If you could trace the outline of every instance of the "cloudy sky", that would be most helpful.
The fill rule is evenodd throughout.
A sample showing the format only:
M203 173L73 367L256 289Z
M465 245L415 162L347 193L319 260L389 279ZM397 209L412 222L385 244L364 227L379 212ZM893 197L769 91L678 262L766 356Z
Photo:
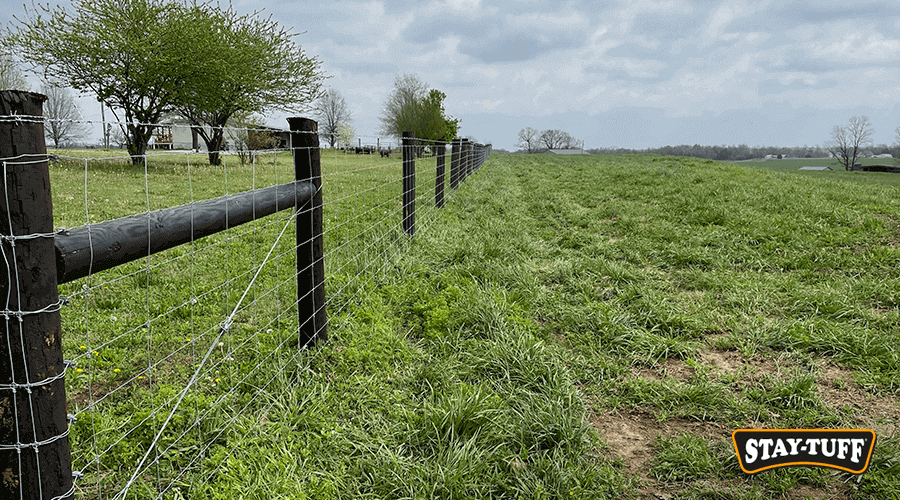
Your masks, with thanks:
M332 85L344 95L351 109L357 133L375 137L379 128L378 116L398 74L415 73L431 87L447 93L446 112L462 120L461 133L512 151L522 127L562 129L584 142L586 148L618 147L641 148L680 144L817 145L829 140L831 129L858 115L868 115L874 129L874 143L894 143L900 116L900 2L893 0L707 0L493 1L489 0L381 1L232 0L235 8L245 14L259 9L284 25L305 33L295 39L308 54L319 57ZM22 11L21 0L1 0L0 22ZM271 125L285 127L284 113L268 117ZM85 103L86 117L99 116L99 109Z

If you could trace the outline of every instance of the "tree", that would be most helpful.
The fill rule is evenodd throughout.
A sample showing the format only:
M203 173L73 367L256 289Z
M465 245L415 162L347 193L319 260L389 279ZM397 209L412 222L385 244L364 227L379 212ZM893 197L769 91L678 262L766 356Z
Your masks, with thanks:
M79 108L70 90L64 87L45 81L42 86L42 92L48 98L44 105L44 116L48 119L45 123L45 135L54 142L54 147L59 148L60 142L71 141L85 138L88 132L87 125L81 122L82 116Z
M353 127L348 123L343 123L338 126L338 129L336 135L336 140L339 147L344 148L351 148L356 135L356 133Z
M395 78L394 90L389 96L384 106L380 117L381 125L380 132L385 135L400 138L403 131L415 131L417 123L418 105L427 95L428 87L416 74L404 74Z
M318 119L319 131L326 139L329 142L329 146L333 149L338 141L338 135L341 125L352 123L351 113L344 98L339 91L333 88L329 88L319 100L317 100L314 106L314 111Z
M456 137L459 127L459 120L446 115L443 103L447 94L432 88L426 96L419 103L419 124L418 129L408 129L414 130L419 138L428 139L435 141L442 140L448 140Z
M134 164L139 164L153 131L153 125L172 105L182 75L174 74L176 60L183 55L177 53L178 41L185 35L172 28L172 20L177 18L181 8L165 0L72 0L72 13L61 7L39 6L32 11L27 8L24 20L17 19L16 31L10 33L4 43L14 48L35 68L42 68L46 78L66 84L80 91L95 93L100 101L110 107L126 133L126 143Z
M890 151L894 159L894 164L900 164L900 125L895 130L895 141Z
M539 138L540 143L547 149L557 149L566 147L572 139L567 133L560 130L549 129L541 132Z
M848 127L835 126L832 132L832 140L827 146L830 153L844 166L846 170L851 170L855 164L857 159L860 155L861 149L872 144L871 138L873 131L867 117L851 117Z
M536 151L539 143L538 131L530 127L526 127L519 132L518 136L519 142L515 145L521 149L525 149L527 153L532 153Z
M14 58L9 54L0 50L0 90L28 90L28 86L27 81Z
M434 140L448 140L454 138L458 134L460 120L446 115L443 103L446 97L444 93L435 89L428 90L428 85L413 74L406 74L395 78L394 90L385 103L380 120L382 125L381 130L382 134L400 138L403 131L413 131L418 138Z
M224 132L223 128L236 113L264 113L274 108L300 112L321 96L322 82L325 78L317 58L307 57L301 47L294 43L293 37L297 35L269 18L262 18L256 13L249 15L239 15L230 7L225 11L216 4L204 3L186 7L173 23L182 35L178 42L178 54L187 54L174 60L175 70L183 79L175 99L174 109L194 125L208 147L210 164L220 164L219 152L223 149Z
M126 129L127 146L133 162L139 165L155 125L165 113L176 109L195 125L208 125L209 131L199 128L210 152L210 161L217 164L223 141L223 127L236 111L261 111L278 106L297 111L317 97L322 76L317 59L307 58L291 39L294 35L269 19L260 19L258 15L238 16L231 8L223 10L211 2L198 3L186 0L72 0L72 13L61 7L40 6L29 11L4 41L5 46L15 49L36 68L43 68L46 76L84 92L91 92L112 109L117 119Z
M232 116L229 129L229 135L232 140L242 166L253 161L257 151L271 149L277 146L278 139L265 129L265 121L263 117L245 112L238 112Z
M559 142L559 148L564 149L572 149L577 148L579 143L578 140L566 132L562 132L562 135Z

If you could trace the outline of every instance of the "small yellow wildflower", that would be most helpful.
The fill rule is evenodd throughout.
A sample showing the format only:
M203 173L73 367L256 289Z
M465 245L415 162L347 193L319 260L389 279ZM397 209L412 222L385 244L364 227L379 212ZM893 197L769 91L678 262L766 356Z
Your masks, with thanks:
M120 372L120 369L116 368L113 371L116 373Z
M79 373L83 372L83 369L79 368L78 369L77 367L76 372Z

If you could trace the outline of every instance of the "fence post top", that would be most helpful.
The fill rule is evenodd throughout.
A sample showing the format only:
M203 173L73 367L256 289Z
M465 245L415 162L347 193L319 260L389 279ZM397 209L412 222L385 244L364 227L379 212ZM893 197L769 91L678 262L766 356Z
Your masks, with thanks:
M5 101L19 102L28 99L39 101L42 103L48 100L46 95L25 90L2 90L0 93L0 97Z
M303 117L288 117L287 119L291 131L317 132L317 122L311 119Z
M0 114L5 115L12 115L21 114L27 116L43 116L43 103L47 101L47 97L45 95L28 91L10 90L4 90L0 92Z

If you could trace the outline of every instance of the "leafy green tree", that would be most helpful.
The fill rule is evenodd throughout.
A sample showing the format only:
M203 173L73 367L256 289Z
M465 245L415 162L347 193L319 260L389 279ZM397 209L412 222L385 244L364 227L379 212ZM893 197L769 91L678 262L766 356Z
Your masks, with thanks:
M446 115L443 102L447 94L432 88L426 96L420 102L420 129L415 131L420 138L434 140L448 140L456 137L459 127L459 120Z
M77 90L96 94L99 100L111 108L125 128L127 147L134 163L139 164L157 123L164 114L176 110L198 128L210 152L210 163L218 164L223 142L223 128L233 114L239 111L260 112L276 107L297 110L318 96L322 75L316 58L308 58L292 40L293 34L270 19L262 19L256 14L240 16L230 6L226 11L211 2L200 3L186 0L72 0L71 12L62 7L39 6L29 10L5 38L5 47L14 49L36 68L42 68L48 78L67 84Z
M173 74L174 62L178 57L178 42L185 37L172 22L182 9L166 0L73 0L71 12L60 6L40 6L26 10L26 14L16 22L4 42L7 48L14 48L31 67L42 69L46 78L66 84L79 91L95 93L100 101L110 107L126 130L126 145L134 163L139 165L153 131L153 125L171 106L178 90L178 74Z
M233 115L240 113L264 113L275 108L300 111L321 96L324 77L318 58L308 57L292 38L297 35L269 18L262 18L258 14L240 15L231 8L223 9L208 3L189 7L173 22L184 35L179 42L179 51L187 56L176 60L176 73L185 75L173 108L196 126L208 149L210 164L221 164L219 153L223 148L224 128Z

